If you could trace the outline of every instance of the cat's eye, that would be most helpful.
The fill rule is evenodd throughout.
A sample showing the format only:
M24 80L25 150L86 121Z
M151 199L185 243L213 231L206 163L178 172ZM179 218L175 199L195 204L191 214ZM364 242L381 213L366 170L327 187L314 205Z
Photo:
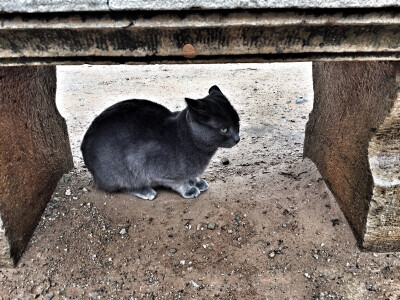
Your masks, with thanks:
M227 133L228 131L228 129L226 128L222 128L220 131L223 133Z

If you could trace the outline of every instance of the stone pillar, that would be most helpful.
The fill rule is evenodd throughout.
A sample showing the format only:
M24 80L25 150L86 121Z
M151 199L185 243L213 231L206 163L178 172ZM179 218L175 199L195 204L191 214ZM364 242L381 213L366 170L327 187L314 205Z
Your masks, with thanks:
M56 83L56 66L24 66L22 67L0 67L0 267L13 266L22 254L58 181L64 173L73 167L73 163L65 120L60 116L55 105Z
M400 251L400 96L399 92L400 80L400 62L344 61L340 62L313 62L314 107L306 127L306 134L304 146L304 156L312 159L317 166L322 176L335 197L354 232L360 246L366 250L379 251Z

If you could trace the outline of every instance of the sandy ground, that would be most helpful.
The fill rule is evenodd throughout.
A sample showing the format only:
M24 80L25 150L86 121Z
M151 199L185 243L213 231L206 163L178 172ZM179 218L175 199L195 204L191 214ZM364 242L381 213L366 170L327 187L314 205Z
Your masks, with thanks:
M155 66L66 66L58 68L58 107L68 124L75 165L74 169L61 180L17 268L0 270L0 299L286 299L400 299L400 267L397 253L367 253L359 251L351 231L336 202L311 161L301 159L305 125L312 106L313 96L310 62L286 64L267 64ZM170 191L162 190L154 201L146 201L123 194L107 194L95 189L88 171L84 167L79 149L81 139L92 119L110 104L129 98L145 98L161 103L173 110L184 108L184 97L200 98L206 95L208 87L218 85L236 108L241 118L242 140L235 148L218 151L204 175L211 187L197 199L187 200ZM226 166L221 163L222 157L230 161ZM309 101L295 103L301 96Z

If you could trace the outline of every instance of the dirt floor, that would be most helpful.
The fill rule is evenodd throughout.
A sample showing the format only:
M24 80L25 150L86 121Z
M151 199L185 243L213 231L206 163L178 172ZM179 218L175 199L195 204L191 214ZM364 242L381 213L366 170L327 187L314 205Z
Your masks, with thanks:
M74 157L75 168L61 180L17 268L0 270L0 299L295 299L400 299L400 269L398 253L366 253L359 250L350 228L333 197L311 161L302 159L304 130L313 100L311 63L282 64L111 66L67 66L58 68L58 108L67 120ZM142 98L158 101L173 110L184 108L184 97L199 98L205 96L209 87L218 85L236 108L241 118L242 140L235 148L218 151L204 175L211 188L196 199L188 200L171 191L161 190L154 201L146 201L123 194L107 194L94 188L90 174L84 167L79 149L82 136L93 118L112 103L129 98Z

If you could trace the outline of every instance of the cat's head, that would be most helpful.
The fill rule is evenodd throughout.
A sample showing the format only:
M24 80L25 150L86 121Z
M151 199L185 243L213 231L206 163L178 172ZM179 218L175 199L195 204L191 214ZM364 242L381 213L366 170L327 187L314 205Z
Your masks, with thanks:
M209 89L209 95L202 99L196 100L185 98L188 108L188 121L194 137L196 141L216 150L219 147L230 148L237 144L240 140L239 133L239 117L236 111L217 86L214 86Z

